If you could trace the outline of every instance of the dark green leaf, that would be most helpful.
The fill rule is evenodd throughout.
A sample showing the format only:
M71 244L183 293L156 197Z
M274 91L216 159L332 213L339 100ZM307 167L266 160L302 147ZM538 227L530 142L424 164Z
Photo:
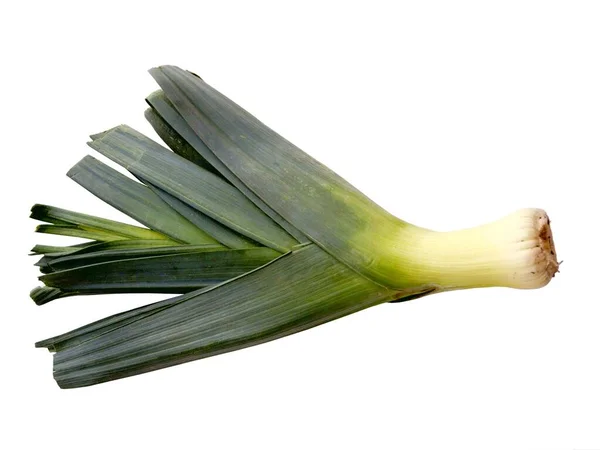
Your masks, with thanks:
M192 147L169 125L161 117L154 109L148 108L145 112L145 117L162 140L172 151L191 162L216 175L221 177L221 174Z
M80 213L47 205L36 204L32 207L30 218L58 225L65 225L86 226L105 231L111 234L118 235L132 239L142 239L146 240L157 239L169 239L165 235L152 230L112 220Z
M225 250L224 246L212 244L207 244L203 245L190 245L168 246L146 247L141 246L137 247L128 246L124 247L113 247L104 249L100 246L96 246L92 248L87 248L80 251L59 257L49 258L47 263L52 271L65 270L104 262L153 256L171 255L196 252L221 251ZM144 243L149 241L136 241Z
M163 293L183 293L207 286L215 285L232 278L236 277L265 264L281 254L269 248L256 248L245 250L198 251L192 252L182 252L152 256L136 256L126 259L111 259L104 262L57 271L41 276L40 279L46 286L58 288L64 293L91 294L148 292ZM158 254L165 249L157 249Z
M224 225L251 239L281 252L285 252L298 243L294 239L236 189L224 180L166 149L145 136L126 126L122 125L99 135L88 145L124 167L138 177L147 181Z
M68 172L68 176L89 191L107 203L141 223L180 242L195 244L205 244L216 243L216 241L172 209L147 187L129 178L90 156L86 156Z
M210 289L188 295L156 309L149 314L142 311L140 319L118 317L107 321L108 331L99 334L93 330L102 329L102 321L87 329L91 335L74 333L77 341L68 346L69 338L58 338L45 341L51 350L56 342L60 346L54 357L54 377L62 388L71 388L89 385L138 374L262 343L304 330L388 300L394 293L369 281L339 262L314 245L308 245L281 257L255 271ZM116 320L118 328L109 325ZM61 341L67 345L60 348Z
M224 177L257 206L283 228L300 243L308 242L306 236L290 223L284 219L267 204L253 192L224 164L219 160L199 137L183 118L166 97L164 92L158 91L150 95L146 100L156 112L167 123L195 150L200 157L217 170ZM213 126L209 121L205 121L204 125L208 127ZM213 133L219 133L218 129L213 129ZM180 99L182 102L186 99Z
M217 241L230 248L237 249L252 248L260 245L222 225L217 221L188 205L172 195L142 179L141 181L145 184L156 194L173 209L187 219L196 226L204 231Z

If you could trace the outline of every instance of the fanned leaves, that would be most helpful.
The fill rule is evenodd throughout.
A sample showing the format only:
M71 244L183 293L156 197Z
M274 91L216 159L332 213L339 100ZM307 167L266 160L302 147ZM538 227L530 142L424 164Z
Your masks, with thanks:
M405 262L397 248L399 237L409 225L388 213L339 176L282 137L195 75L174 66L163 66L150 71L172 104L196 135L221 163L227 167L239 180L286 220L332 254L369 278L385 285L398 287L398 270ZM180 120L162 117L175 128ZM194 146L197 139L189 143Z
M214 155L210 149L192 128L191 125L204 126L211 126L208 122L200 123L188 124L188 119L184 119L167 98L163 91L157 91L152 94L146 99L148 103L159 116L194 149L203 161L213 167L234 186L250 200L283 228L300 243L308 242L307 237L294 226L282 217L250 189L224 164ZM185 102L186 98L179 98L179 102ZM213 131L218 134L218 129ZM190 159L195 159L191 155Z
M47 285L33 290L30 296L40 304L68 295L114 292L172 292L185 294L103 319L35 345L54 351L54 377L62 388L74 388L109 381L251 346L286 336L383 302L429 294L428 286L399 290L395 267L404 261L389 256L404 228L411 227L388 214L332 171L321 165L191 73L167 65L150 71L163 90L154 93L146 99L151 107L145 116L173 152L124 125L93 136L90 146L131 172L143 185L87 156L70 171L69 176L99 197L147 227L128 228L78 213L40 210L38 217L45 217L54 229L103 233L121 239L109 239L98 234L93 245L66 247L35 246L34 253L45 255L37 264L45 274L39 278ZM148 239L149 231L169 238Z
M79 335L76 343L64 345L54 356L54 377L61 387L70 388L84 386L142 373L262 343L301 331L388 300L393 297L394 293L365 279L314 245L308 245L281 257L257 270L208 290L190 294L149 313L142 310L109 331L99 334L90 329L90 336ZM59 338L45 342L50 349L54 347L53 343L68 342L68 338ZM110 330L113 319L106 320L106 327ZM102 328L103 322L97 322L94 328Z
M150 189L174 210L184 217L196 226L204 231L217 241L230 248L239 249L257 247L259 245L230 229L222 225L217 221L197 210L191 207L174 196L168 193L146 181L142 180Z
M135 175L174 196L183 202L207 215L213 219L247 237L281 252L285 252L297 244L295 240L236 189L220 178L173 153L141 134L126 126L120 126L96 136L88 145L124 167Z
M216 243L215 240L172 209L147 187L129 178L90 156L86 156L68 172L68 176L90 192L117 209L141 223L180 242L194 244Z

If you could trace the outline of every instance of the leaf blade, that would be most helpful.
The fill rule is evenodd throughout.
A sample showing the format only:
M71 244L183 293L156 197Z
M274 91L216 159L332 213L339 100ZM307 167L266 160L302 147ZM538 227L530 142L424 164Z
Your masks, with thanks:
M35 204L31 210L30 218L37 220L54 224L60 224L91 227L102 230L113 234L120 235L132 239L141 239L145 240L160 239L168 239L168 237L161 233L141 227L99 217L68 210L48 205L39 204Z
M234 187L217 176L191 163L187 160L171 152L145 136L129 127L122 125L101 134L88 144L100 153L126 168L136 176L148 181L157 187L174 196L229 228L251 239L281 252L287 251L298 243L290 235L252 203ZM176 180L171 177L172 171L178 174Z
M217 221L197 210L191 207L174 196L144 180L140 180L174 210L180 214L196 226L204 231L217 241L226 246L233 249L253 248L259 246L260 244L255 243L230 229L222 225Z
M152 229L164 234L179 242L199 244L210 243L216 243L216 241L201 230L196 227L168 206L147 187L129 178L88 155L85 157L70 170L67 175L76 182L93 194L120 211Z
M208 163L266 214L270 217L284 229L300 243L304 243L309 242L308 238L295 227L280 215L244 184L242 180L233 173L222 161L217 158L206 144L198 136L180 114L162 91L156 91L146 98L147 102L152 108L163 120L166 123L188 143L202 159ZM164 82L168 83L168 79Z
M180 134L167 123L162 118L153 108L148 108L144 114L147 120L161 139L172 151L206 170L207 170L218 176L222 176L218 171L192 147L186 142Z
M367 280L337 261L315 245L308 245L280 257L260 268L214 288L189 294L182 300L156 313L101 335L94 335L88 340L79 335L79 344L59 350L54 357L54 377L62 388L72 388L104 382L255 345L298 332L388 300L393 292Z
M151 256L139 256L124 255L120 258L107 260L88 265L60 270L41 276L40 280L48 287L60 289L63 293L92 294L149 292L158 293L184 293L204 287L215 285L245 273L269 262L281 254L265 247L245 250L220 250L208 251L204 249L192 251L187 250L163 254L166 249L160 249Z

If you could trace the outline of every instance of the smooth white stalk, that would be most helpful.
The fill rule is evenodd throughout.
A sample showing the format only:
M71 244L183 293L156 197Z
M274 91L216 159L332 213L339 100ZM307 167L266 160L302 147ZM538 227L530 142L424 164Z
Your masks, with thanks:
M410 248L404 248L405 257L411 262L406 266L405 275L411 280L418 281L423 284L432 284L443 290L498 286L526 289L544 287L558 271L558 263L548 216L542 209L523 209L494 222L473 228L450 232L435 232L421 229L412 236Z

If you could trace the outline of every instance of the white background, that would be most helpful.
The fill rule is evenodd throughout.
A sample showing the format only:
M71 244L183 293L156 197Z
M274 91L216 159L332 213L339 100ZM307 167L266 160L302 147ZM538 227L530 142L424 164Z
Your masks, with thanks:
M371 449L600 449L600 296L598 292L598 151L600 144L600 4L596 2L340 2L169 2L4 2L1 19L3 260L2 341L0 447L15 449L150 448ZM63 176L87 152L86 136L124 122L154 137L143 117L144 97L157 87L145 70L160 64L175 64L193 71L296 144L341 174L394 214L425 227L446 230L481 224L522 207L544 207L551 217L559 259L564 259L560 274L544 289L533 291L494 289L447 293L399 305L383 305L294 336L246 350L93 387L62 391L52 380L50 355L33 342L160 297L147 295L68 298L37 308L27 296L38 276L27 253L34 243L65 241L35 234L27 211L36 201L120 219L120 215Z

